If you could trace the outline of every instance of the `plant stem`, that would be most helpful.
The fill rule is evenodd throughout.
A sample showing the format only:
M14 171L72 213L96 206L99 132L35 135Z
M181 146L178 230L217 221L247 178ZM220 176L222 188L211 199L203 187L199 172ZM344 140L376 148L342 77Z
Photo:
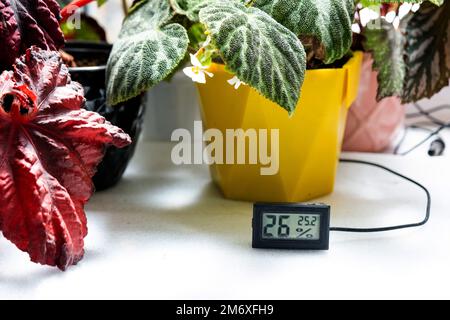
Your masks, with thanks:
M255 1L256 0L251 0L247 2L246 5L248 7L252 7Z
M129 15L127 14L129 13L127 0L121 0L122 4L122 9L125 16Z

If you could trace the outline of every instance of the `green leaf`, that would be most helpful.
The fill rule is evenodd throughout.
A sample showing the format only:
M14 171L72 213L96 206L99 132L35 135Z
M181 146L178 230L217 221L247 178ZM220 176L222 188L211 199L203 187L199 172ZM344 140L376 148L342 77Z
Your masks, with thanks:
M444 0L427 0L434 4L438 6L441 6L444 2ZM404 2L408 2L410 1L406 1Z
M63 32L66 39L81 41L102 42L106 41L106 33L104 29L98 24L97 20L91 17L81 13L80 18L80 26L75 28L75 25L66 21L61 24L61 28Z
M352 42L352 32L351 28L354 17L354 0L255 0L254 6L262 9L283 25L299 36L310 36L314 37L323 44L325 51L325 57L324 62L328 64L332 63L336 60L342 58L350 49Z
M236 74L238 78L258 90L262 95L278 104L291 113L295 110L298 101L306 67L306 56L303 46L295 35L258 8L249 8L236 1L228 1L226 2L215 2L200 11L200 19L210 33L224 61L229 69Z
M441 8L427 2L423 4L419 10L411 18L407 26L406 63L407 68L405 85L403 99L405 103L431 97L449 84L450 72L450 1L445 1Z
M169 0L175 12L178 14L187 16L190 20L194 22L198 22L199 20L199 11L209 3L213 1L209 0Z
M396 1L376 0L362 0L358 1L355 1L359 3L364 7L368 7L375 6L383 4L393 3L397 2L398 3L408 3L415 4L423 2L427 0L408 0ZM443 4L445 0L428 0L430 2L434 4L439 6Z
M97 4L99 8L100 7L104 5L108 0L97 0Z
M371 52L374 60L373 69L378 71L378 101L386 97L395 96L401 97L403 93L403 86L405 78L405 69L404 54L405 38L403 33L404 24L398 30L391 24L380 18L380 28L365 28L364 35L366 39L364 43L364 47L366 51Z
M137 96L165 78L174 70L186 54L189 40L186 30L180 24L166 24L172 16L171 9L168 0L151 0L142 2L135 7L124 22L118 41L114 45L107 67L107 95L109 104L114 105Z

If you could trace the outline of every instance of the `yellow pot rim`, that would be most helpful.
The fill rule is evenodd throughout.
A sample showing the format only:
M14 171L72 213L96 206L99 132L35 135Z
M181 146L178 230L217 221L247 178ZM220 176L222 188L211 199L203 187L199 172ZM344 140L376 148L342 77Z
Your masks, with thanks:
M340 70L344 69L353 64L358 62L364 54L362 51L354 51L352 56L342 67L338 68L329 68L307 69L306 71L307 73L316 72L320 72L326 70ZM233 76L233 73L226 71L225 66L225 64L219 63L214 63L214 62L208 67L208 71L214 73L228 73Z

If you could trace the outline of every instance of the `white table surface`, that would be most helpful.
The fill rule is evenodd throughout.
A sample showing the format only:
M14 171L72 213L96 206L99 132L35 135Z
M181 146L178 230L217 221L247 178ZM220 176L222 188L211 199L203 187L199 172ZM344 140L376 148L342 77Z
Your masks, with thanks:
M431 159L425 156L397 157L389 155L368 155L346 154L346 158L361 158L387 165L420 181L430 188L433 197L431 222L423 228L380 234L332 234L330 252L316 252L256 250L251 248L251 226L252 204L225 200L210 181L206 166L191 166L175 167L170 160L171 144L143 143L120 185L109 191L96 194L87 207L90 233L86 239L86 254L84 260L64 273L52 268L36 265L28 261L28 256L0 236L0 298L138 298L223 299L384 298L450 298L450 159L445 157ZM424 213L425 197L420 189L374 168L343 163L340 167L335 193L320 200L332 205L332 225L337 226L373 227L421 220Z

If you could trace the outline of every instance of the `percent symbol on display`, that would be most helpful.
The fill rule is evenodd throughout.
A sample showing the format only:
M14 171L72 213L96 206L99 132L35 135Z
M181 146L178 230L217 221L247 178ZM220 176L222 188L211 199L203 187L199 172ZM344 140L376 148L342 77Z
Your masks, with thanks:
M298 238L302 237L302 236L306 235L307 238L311 238L312 236L311 234L307 234L313 229L310 228L306 230L305 230L301 228L297 228L297 230L295 231L299 232Z

